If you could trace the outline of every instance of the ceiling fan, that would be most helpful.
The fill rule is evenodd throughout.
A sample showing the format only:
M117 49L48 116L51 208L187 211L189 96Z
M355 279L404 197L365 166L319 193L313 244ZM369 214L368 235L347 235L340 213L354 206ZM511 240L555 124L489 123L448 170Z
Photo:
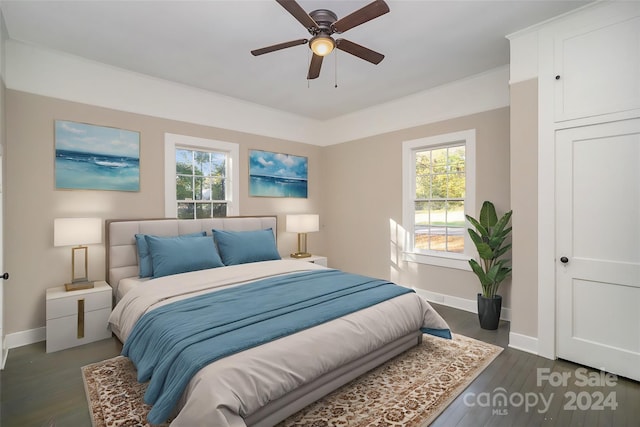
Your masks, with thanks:
M326 9L319 9L308 13L294 0L275 0L305 27L312 37L308 39L299 39L274 45L251 51L254 56L260 55L291 47L308 43L313 53L308 73L307 79L315 79L319 76L323 58L336 48L374 64L378 64L384 59L384 55L345 39L340 38L335 40L330 36L335 33L339 34L389 12L389 6L382 0L377 0L338 20L336 13Z

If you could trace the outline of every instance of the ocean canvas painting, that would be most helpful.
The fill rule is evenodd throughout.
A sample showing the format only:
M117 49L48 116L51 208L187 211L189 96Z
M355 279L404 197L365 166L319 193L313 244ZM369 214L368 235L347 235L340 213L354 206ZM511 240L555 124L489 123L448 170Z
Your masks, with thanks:
M140 136L139 132L68 121L55 120L55 180L57 189L111 190L136 192L140 190L140 172L139 168Z
M249 150L249 195L260 197L280 197L307 198L308 186L308 161L307 157L276 153L258 150Z

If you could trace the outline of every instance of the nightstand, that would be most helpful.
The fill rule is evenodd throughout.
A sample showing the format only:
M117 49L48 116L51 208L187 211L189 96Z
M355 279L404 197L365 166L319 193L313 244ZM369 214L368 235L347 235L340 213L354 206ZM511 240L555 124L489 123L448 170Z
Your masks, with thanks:
M288 259L307 262L314 263L322 266L327 267L328 265L327 257L316 255L311 255L310 257L302 258L297 258L289 257Z
M106 281L96 281L93 288L66 292L64 285L46 289L46 349L47 353L64 349L111 337L111 332L108 326L108 319L110 315L112 306L112 289Z

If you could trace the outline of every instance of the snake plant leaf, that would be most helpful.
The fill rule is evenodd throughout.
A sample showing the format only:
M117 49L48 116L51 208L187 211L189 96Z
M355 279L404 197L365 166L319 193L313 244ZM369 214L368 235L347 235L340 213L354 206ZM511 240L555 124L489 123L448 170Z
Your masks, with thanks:
M480 213L480 222L487 230L492 227L495 226L498 221L496 212L495 207L491 202L485 201L482 206Z
M474 218L468 215L465 215L467 219L476 229L480 234L480 235L488 237L489 233L487 229Z
M495 282L498 283L502 282L507 277L508 277L512 270L511 267L501 267L495 277Z
M506 213L494 224L493 233L491 234L500 234L510 220L512 213L512 211L510 211Z
M494 250L499 248L504 242L505 238L500 236L492 236L487 242Z
M495 250L494 254L496 258L498 258L510 250L512 246L512 244L509 244L507 245L496 250Z
M512 231L512 227L509 227L505 229L498 235L501 236L501 237L506 239L506 238L510 233Z
M491 282L487 277L483 269L477 261L473 259L469 259L469 263L472 269L479 279L481 283L481 286L484 288L491 285Z
M475 230L472 229L468 229L468 232L472 240L476 246L482 243L482 239Z
M495 263L486 273L487 279L492 283L496 283L496 278L498 275L500 271L501 267L500 263Z
M493 250L489 244L483 242L479 244L476 244L476 248L480 257L481 258L487 260L493 259L494 255Z

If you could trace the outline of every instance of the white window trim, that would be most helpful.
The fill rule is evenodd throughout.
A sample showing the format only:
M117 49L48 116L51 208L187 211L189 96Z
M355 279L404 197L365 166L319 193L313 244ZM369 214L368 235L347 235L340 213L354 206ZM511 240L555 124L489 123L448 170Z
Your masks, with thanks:
M227 174L227 193L228 197L227 212L228 216L239 216L239 144L189 136L165 133L165 217L170 218L177 218L176 177L176 166L175 159L177 146L212 151L219 151L228 153L229 157ZM229 186L232 192L228 192Z
M414 223L415 219L413 203L415 192L415 153L422 149L430 149L455 143L462 142L465 146L465 214L474 215L475 204L476 158L476 134L475 129L462 131L406 141L403 142L402 152L403 159L402 163L403 177L403 222L406 239L404 243L403 259L406 261L471 271L468 261L475 255L475 247L469 236L465 232L465 250L464 254L441 252L418 252L414 250Z

